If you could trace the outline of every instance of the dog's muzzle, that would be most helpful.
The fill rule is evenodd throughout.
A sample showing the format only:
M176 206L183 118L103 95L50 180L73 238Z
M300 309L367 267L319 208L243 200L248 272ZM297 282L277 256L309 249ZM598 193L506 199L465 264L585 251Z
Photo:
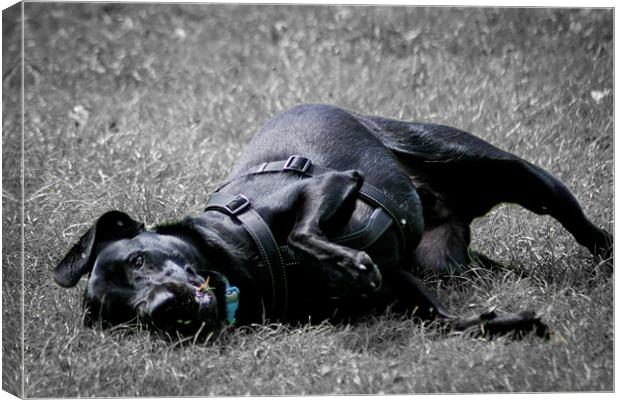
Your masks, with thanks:
M170 282L153 287L148 294L145 302L140 311L141 318L158 329L167 332L177 332L183 334L194 334L200 329L205 330L215 326L218 320L217 301L214 293L210 290L201 290L195 286L179 283Z

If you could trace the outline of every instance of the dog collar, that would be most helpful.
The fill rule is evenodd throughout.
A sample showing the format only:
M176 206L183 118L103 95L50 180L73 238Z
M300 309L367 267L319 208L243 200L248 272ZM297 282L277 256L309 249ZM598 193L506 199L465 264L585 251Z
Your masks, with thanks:
M240 291L236 286L231 286L227 278L223 274L217 273L225 285L224 292L224 297L226 316L226 321L230 327L236 323L236 312L238 308L239 303Z
M226 284L225 293L226 319L229 325L234 325L236 321L235 318L239 303L239 298L240 290L235 286L230 286L226 278L223 278Z
M235 325L236 320L236 312L238 308L239 303L240 291L236 286L231 286L227 278L221 273L214 271L210 271L210 275L211 274L217 275L220 280L224 283L224 301L226 316L226 321L229 326ZM213 288L209 286L209 279L207 278L203 284L208 290L213 291Z

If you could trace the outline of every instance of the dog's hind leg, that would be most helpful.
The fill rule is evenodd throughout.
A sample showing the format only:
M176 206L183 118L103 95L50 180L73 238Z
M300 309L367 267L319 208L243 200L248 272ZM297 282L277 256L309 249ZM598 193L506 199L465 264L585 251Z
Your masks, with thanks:
M355 171L330 172L307 180L305 186L301 189L295 202L297 213L296 221L288 237L288 243L298 259L318 266L330 281L342 283L349 286L353 286L363 291L373 291L379 288L382 279L379 270L367 253L336 244L328 239L324 232L324 228L337 221L346 223L354 210L360 187L363 183L363 179L359 173Z
M421 274L431 274L448 275L457 274L461 272L470 264L471 260L468 252L468 248L470 243L470 229L468 221L462 221L456 218L451 218L438 225L427 225L420 241L414 252L414 265L416 273Z
M471 266L476 266L491 270L501 271L506 268L498 262L477 251L470 249L470 230L469 223L453 218L439 225L427 227L419 243L414 252L414 262L415 272L421 275L427 274L444 276L457 275L463 272Z
M566 186L544 170L521 159L482 159L455 160L442 163L420 163L414 167L416 176L422 185L429 185L449 202L452 213L471 219L484 215L499 203L515 203L539 215L550 215L558 221L571 233L578 243L584 246L594 255L604 259L611 256L613 239L607 232L594 225L584 214L578 202Z
M470 134L451 127L441 125L403 122L394 120L370 117L361 117L363 121L402 162L410 173L417 187L426 189L440 197L452 214L471 219L481 216L500 203L516 203L535 213L549 215L556 219L573 235L577 242L586 247L592 254L603 259L611 257L613 239L610 234L594 225L584 214L578 202L565 185L546 171L510 153L501 150Z

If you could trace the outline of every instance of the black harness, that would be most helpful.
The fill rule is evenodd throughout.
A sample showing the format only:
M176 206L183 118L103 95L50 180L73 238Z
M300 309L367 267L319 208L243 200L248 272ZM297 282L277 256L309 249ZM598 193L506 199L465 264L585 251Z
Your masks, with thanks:
M266 270L263 279L269 289L263 291L269 315L278 318L285 318L287 310L288 288L286 267L297 263L291 250L286 246L279 246L266 222L252 206L250 199L240 193L235 196L218 192L224 187L239 178L268 173L295 173L305 177L317 176L334 170L313 164L309 159L294 154L286 160L263 163L253 170L229 179L219 186L209 199L204 212L213 210L221 212L240 222L254 241L266 266ZM397 227L400 242L401 260L408 263L410 255L407 251L411 235L408 228L412 226L409 214L400 207L398 203L378 188L364 181L359 191L359 195L362 200L376 207L365 227L331 240L344 246L361 250L371 245L393 224Z

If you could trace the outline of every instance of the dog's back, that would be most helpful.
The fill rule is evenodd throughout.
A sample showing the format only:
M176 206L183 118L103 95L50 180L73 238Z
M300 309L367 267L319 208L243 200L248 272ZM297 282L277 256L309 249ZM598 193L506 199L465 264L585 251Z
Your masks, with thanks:
M387 148L381 138L372 133L357 115L334 106L309 104L297 106L278 114L268 121L257 133L248 145L238 161L231 175L237 175L265 162L285 159L294 154L302 155L318 165L336 170L359 170L363 175L365 180L389 193L406 207L415 206L416 199L411 199L413 187L407 175L391 150Z

